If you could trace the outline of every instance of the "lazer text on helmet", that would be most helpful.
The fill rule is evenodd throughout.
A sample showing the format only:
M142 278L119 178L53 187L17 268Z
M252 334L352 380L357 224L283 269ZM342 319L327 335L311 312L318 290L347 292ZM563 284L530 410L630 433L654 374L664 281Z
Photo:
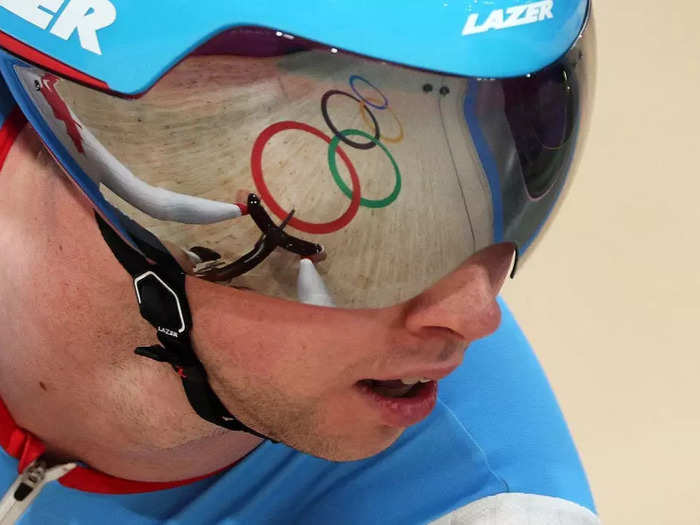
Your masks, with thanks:
M465 36L482 33L492 30L500 30L535 23L554 18L553 12L554 0L544 0L542 1L514 6L506 9L496 9L491 12L483 23L479 24L479 14L471 14L468 19L461 34Z
M0 0L0 7L5 9L43 30L47 30L51 24L50 33L67 41L76 31L80 42L83 49L101 55L101 50L97 34L99 30L109 26L116 20L116 10L113 4L108 0Z

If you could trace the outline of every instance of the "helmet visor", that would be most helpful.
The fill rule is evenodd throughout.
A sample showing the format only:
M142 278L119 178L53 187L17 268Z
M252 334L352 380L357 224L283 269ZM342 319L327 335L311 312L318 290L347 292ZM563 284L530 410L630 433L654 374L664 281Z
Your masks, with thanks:
M308 298L319 290L319 277L336 305L346 307L381 307L412 298L461 264L469 255L496 242L514 242L522 256L536 237L565 187L584 134L592 53L586 30L567 53L546 69L515 79L476 79L423 71L362 57L262 29L238 29L223 35L180 63L147 93L137 98L124 98L88 88L13 58L3 61L3 71L25 112L66 171L76 180L114 227L128 237L113 206L168 245L180 247L191 262L191 272L203 278L280 297L330 304ZM316 263L310 275L306 256Z

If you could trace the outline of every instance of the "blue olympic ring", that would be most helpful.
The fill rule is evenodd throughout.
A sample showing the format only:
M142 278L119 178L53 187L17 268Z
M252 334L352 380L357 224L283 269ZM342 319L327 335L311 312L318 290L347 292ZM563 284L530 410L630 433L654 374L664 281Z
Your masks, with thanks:
M389 106L389 102L387 98L381 90L369 81L363 77L358 75L352 75L349 79L349 83L354 93L364 102L368 105L376 109L381 110L385 109ZM380 106L372 102L361 95L357 89L354 84L356 80L361 80L374 89L384 100L384 104Z

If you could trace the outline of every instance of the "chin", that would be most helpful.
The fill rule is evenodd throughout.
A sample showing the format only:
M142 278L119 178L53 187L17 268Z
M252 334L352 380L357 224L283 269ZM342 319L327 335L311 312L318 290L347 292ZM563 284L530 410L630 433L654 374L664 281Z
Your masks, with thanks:
M371 436L338 438L338 436L326 437L316 434L312 439L282 440L289 446L299 451L321 459L337 462L347 462L363 460L374 456L389 448L403 434L403 429L388 427L381 427L381 431Z

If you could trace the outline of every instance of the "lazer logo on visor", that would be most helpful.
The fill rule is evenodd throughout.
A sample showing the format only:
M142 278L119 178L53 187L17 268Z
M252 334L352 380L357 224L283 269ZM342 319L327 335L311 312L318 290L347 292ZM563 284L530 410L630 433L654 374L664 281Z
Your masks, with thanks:
M471 14L468 19L461 34L465 36L482 33L492 30L500 30L530 24L541 22L545 20L554 18L553 12L554 0L544 0L542 1L514 6L506 9L497 9L492 11L483 22L479 23L480 14Z
M47 30L51 26L49 32L64 40L68 40L76 31L82 48L98 55L102 54L97 34L99 30L109 26L116 20L116 10L113 4L108 0L0 0L0 6L5 9L43 30Z

